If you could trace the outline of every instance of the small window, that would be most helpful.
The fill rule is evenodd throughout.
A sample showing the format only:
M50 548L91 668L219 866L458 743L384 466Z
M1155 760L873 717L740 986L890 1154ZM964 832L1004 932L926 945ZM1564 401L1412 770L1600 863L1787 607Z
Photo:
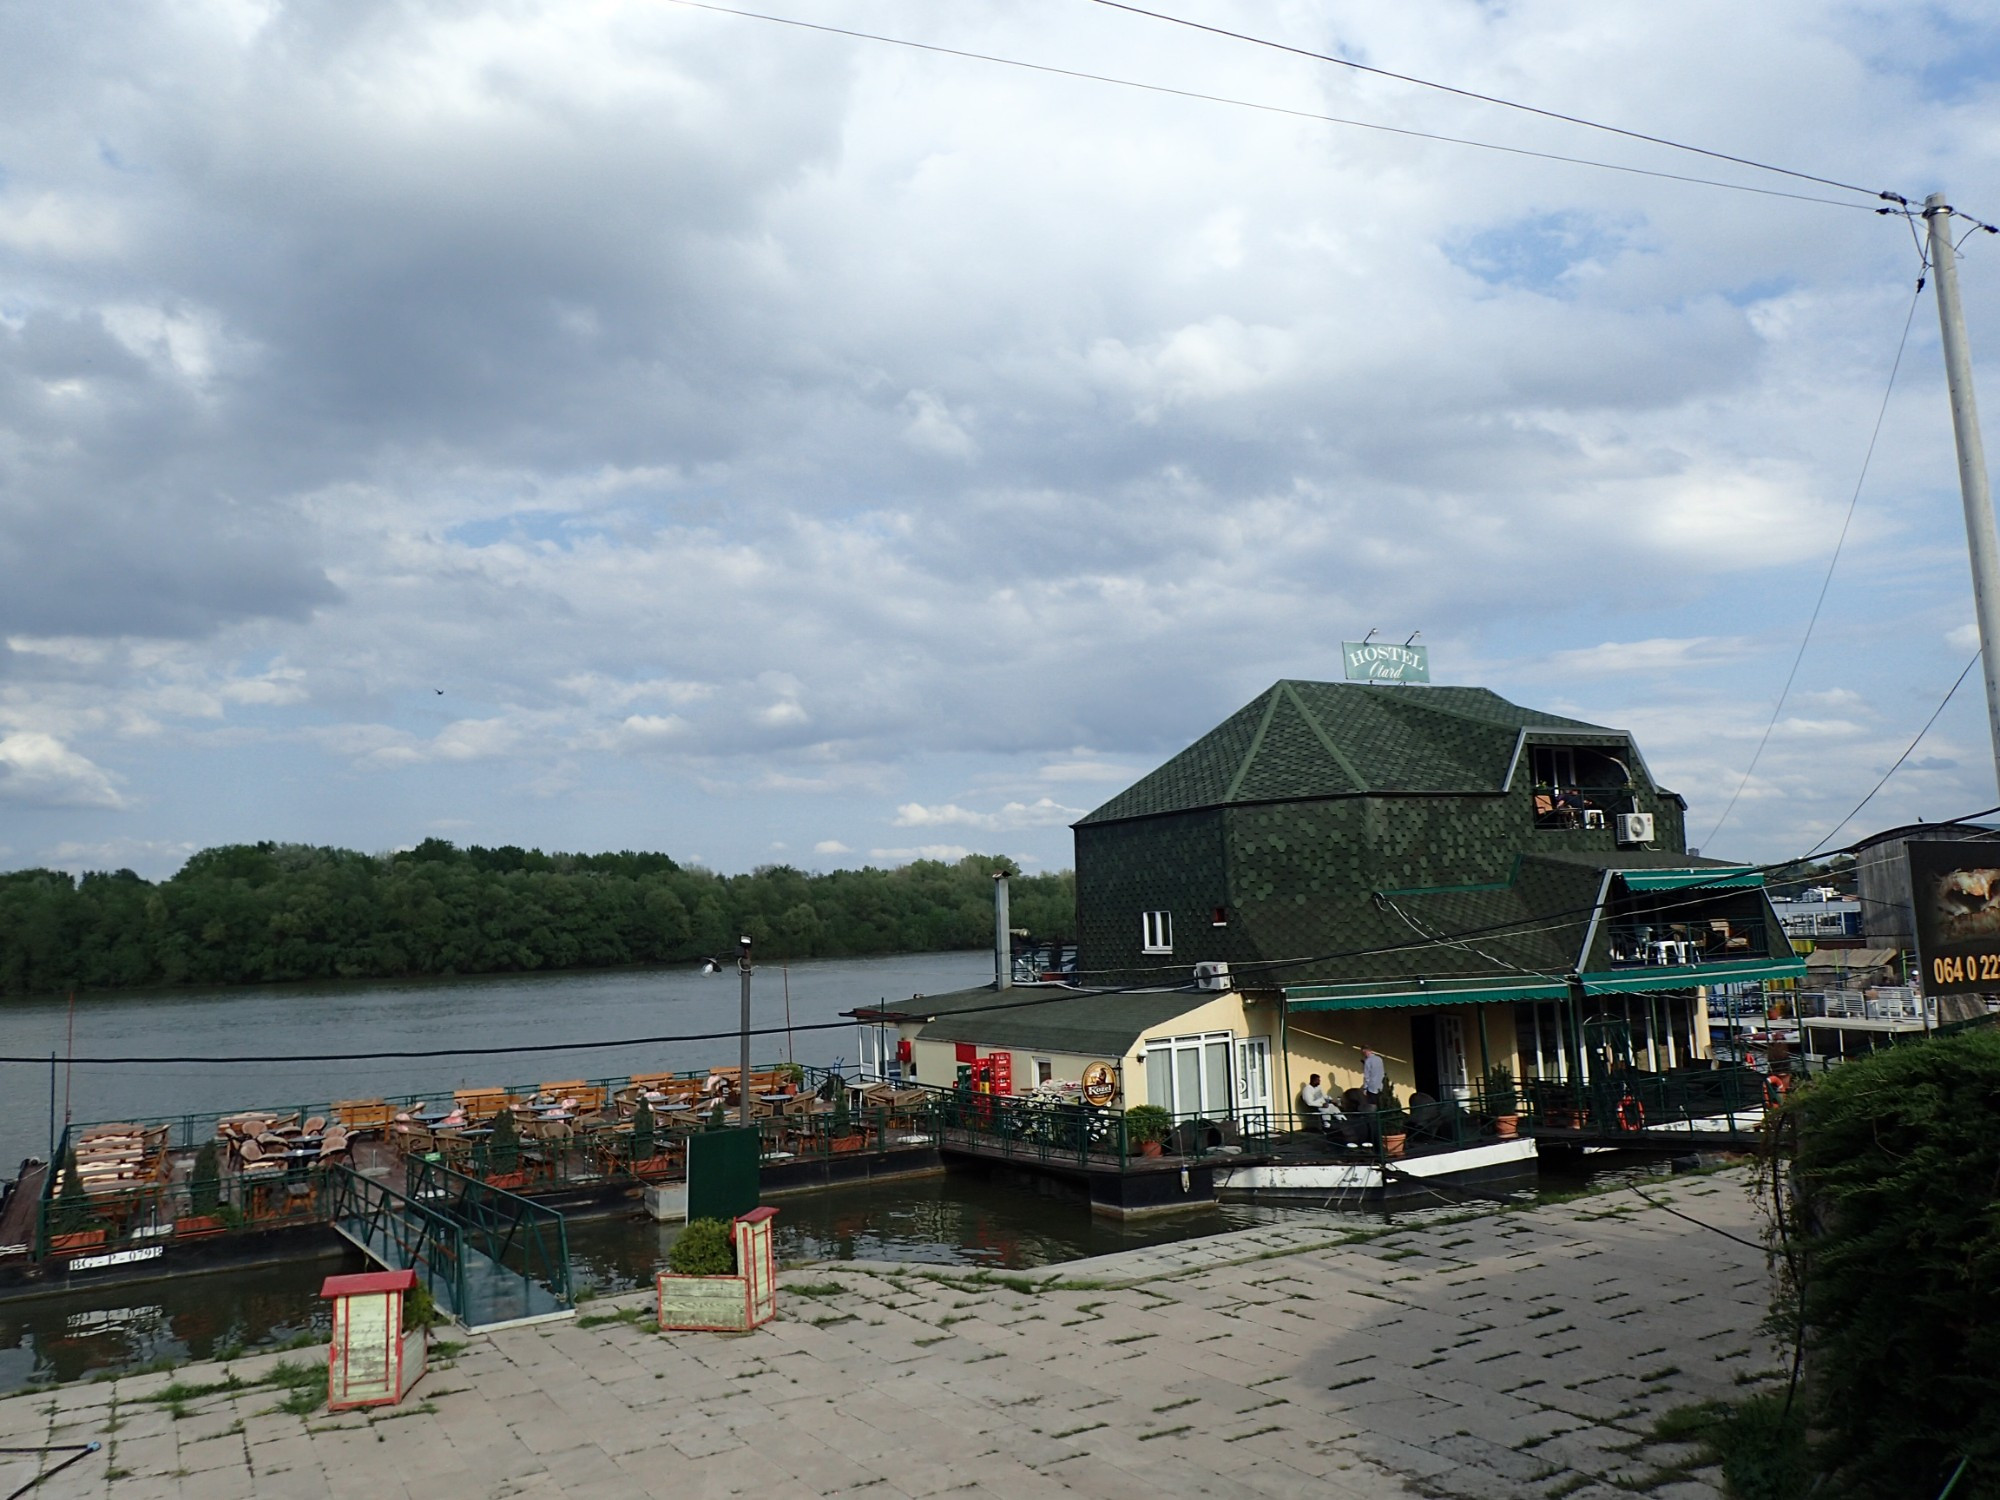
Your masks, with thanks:
M1035 1085L1040 1086L1049 1085L1053 1080L1053 1066L1052 1059L1046 1058L1036 1058L1032 1061L1035 1072Z
M1165 954L1173 952L1171 916L1169 912L1162 910L1142 913L1142 947L1144 952Z
M1212 908L1211 926L1216 927L1226 927L1229 923L1229 912L1227 907L1219 905Z

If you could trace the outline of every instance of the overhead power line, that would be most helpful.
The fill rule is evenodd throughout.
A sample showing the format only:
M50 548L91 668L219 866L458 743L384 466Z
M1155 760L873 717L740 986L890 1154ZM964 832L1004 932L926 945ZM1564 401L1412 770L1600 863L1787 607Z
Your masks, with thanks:
M1751 779L1785 706L1820 616L1858 504L1886 416L1925 280L1920 269L1888 380L1841 527L1812 610L1789 671L1762 735L1741 779L1701 848L1711 847Z
M1869 212L1867 205L1808 194L1727 181L1391 125L1038 62L712 3L708 0L668 0L681 7L819 33L1071 79L1408 138L1655 179Z
M1202 32L1507 109L1813 183L1897 202L1907 202L1903 195L1879 190L1605 123L1366 64L1349 59L1143 7L1120 0L1092 0L1098 5Z

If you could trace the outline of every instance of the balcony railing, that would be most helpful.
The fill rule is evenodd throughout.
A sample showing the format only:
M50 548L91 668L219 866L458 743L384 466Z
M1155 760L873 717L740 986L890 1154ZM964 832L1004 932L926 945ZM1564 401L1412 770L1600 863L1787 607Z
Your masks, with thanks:
M1534 803L1535 809L1534 826L1539 829L1572 829L1609 830L1617 812L1626 810L1631 790L1630 786L1541 786L1535 788Z
M1767 958L1765 924L1761 919L1709 918L1686 921L1625 922L1612 924L1608 932L1609 962L1614 967L1667 967Z

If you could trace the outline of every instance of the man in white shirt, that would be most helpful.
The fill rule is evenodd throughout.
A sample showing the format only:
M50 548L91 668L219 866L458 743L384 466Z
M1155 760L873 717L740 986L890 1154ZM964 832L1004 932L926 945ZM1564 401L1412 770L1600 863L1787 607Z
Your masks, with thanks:
M1309 1114L1318 1113L1323 1128L1331 1122L1334 1106L1322 1086L1320 1074L1314 1073L1300 1091L1299 1100L1302 1113Z
M1386 1084L1385 1066L1382 1059L1370 1048L1365 1046L1361 1049L1362 1065L1362 1085L1365 1107L1372 1110L1377 1108Z

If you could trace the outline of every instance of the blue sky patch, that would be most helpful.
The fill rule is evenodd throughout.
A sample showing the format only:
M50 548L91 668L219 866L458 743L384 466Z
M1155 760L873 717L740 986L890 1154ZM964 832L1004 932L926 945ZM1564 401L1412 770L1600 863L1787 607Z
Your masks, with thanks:
M1628 235L1582 213L1562 212L1535 215L1473 234L1445 247L1449 261L1491 285L1515 287L1551 296L1568 295L1567 277L1576 265L1590 261L1607 262L1629 246Z

